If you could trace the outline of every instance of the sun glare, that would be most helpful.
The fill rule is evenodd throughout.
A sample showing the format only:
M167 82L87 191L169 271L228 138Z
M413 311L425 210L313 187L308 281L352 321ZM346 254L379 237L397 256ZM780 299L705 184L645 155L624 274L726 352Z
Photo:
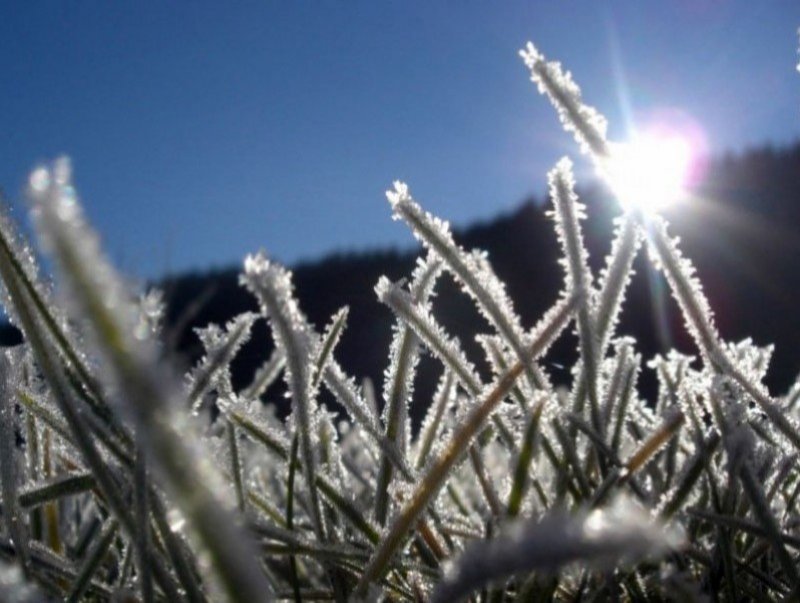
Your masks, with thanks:
M635 137L626 143L615 144L612 149L612 155L604 167L603 176L624 206L639 209L646 212L656 212L685 197L693 153L691 145L687 139L677 134L643 134Z

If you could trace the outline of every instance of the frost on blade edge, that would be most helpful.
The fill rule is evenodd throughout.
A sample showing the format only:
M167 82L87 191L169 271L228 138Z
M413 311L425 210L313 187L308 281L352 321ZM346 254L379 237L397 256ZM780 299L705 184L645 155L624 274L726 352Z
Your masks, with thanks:
M536 84L540 94L546 94L556 109L564 129L573 134L582 152L592 154L598 160L608 155L608 144L606 140L607 122L606 118L594 108L583 104L580 87L575 83L570 72L563 70L560 62L548 62L530 41L524 49L520 51L520 55L531 73L531 80Z

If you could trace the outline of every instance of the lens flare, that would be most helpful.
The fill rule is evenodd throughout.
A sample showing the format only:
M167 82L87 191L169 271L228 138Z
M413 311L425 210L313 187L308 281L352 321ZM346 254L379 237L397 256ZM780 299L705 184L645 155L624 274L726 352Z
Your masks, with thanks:
M685 197L693 156L692 146L688 139L676 134L667 134L643 133L632 138L629 142L612 145L612 154L602 167L602 175L624 206L628 208L636 208L646 212L657 212Z

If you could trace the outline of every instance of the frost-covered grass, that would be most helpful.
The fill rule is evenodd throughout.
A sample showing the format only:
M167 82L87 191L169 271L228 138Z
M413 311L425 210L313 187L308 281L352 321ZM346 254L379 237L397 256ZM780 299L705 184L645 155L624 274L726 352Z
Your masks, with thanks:
M320 333L305 317L293 291L291 273L260 253L246 258L240 281L259 301L261 311L198 332L207 354L183 379L168 368L159 342L161 306L157 293L138 298L107 261L82 214L66 159L33 171L28 192L41 250L54 260L59 286L40 276L33 254L6 213L0 223L0 273L6 310L27 342L0 355L0 487L2 498L0 597L12 601L104 599L130 595L143 601L394 600L543 601L553 599L797 599L800 520L798 513L800 432L794 418L800 386L776 398L762 384L772 349L723 341L694 270L660 217L629 210L619 217L604 270L593 275L581 232L586 210L575 195L571 161L561 160L550 174L553 219L563 253L564 288L552 293L552 306L536 325L523 325L485 255L458 246L444 221L427 213L400 182L387 194L394 219L404 220L425 249L412 275L400 283L381 278L374 291L397 319L379 401L336 363L336 347L349 317L344 307ZM667 279L697 347L697 358L671 353L644 364L634 341L615 332L633 262L642 245ZM584 103L569 75L530 45L522 54L533 80L602 174L610 155L603 116ZM493 373L484 375L432 313L431 299L443 271L459 282L492 329L478 337ZM229 367L258 319L268 321L276 349L245 388L234 390ZM441 380L418 433L411 430L409 411L417 365L424 352L441 366ZM553 341L573 327L580 351L570 384L553 384L543 362ZM281 377L288 387L292 413L287 421L276 420L270 400ZM660 386L657 400L643 400L636 387L640 370L656 370ZM325 388L349 413L342 423L318 401Z

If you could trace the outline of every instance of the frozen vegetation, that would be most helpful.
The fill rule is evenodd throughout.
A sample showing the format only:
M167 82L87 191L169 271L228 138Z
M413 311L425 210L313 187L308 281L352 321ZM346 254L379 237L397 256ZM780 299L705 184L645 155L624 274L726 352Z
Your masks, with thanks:
M616 600L795 600L800 596L799 429L795 420L800 384L781 397L762 386L772 349L724 341L689 260L660 216L623 205L603 271L593 275L581 233L587 210L576 197L571 162L565 157L550 172L551 214L563 255L564 284L537 325L523 325L485 253L459 247L446 222L428 213L399 181L386 193L393 218L406 223L424 249L413 273L398 283L381 277L374 292L397 318L380 394L356 382L336 361L336 347L349 317L345 307L321 330L310 324L293 292L292 273L260 253L246 257L240 281L257 299L261 310L199 331L206 355L183 379L165 366L160 338L162 309L157 291L137 296L106 259L81 209L66 158L33 170L28 195L40 251L53 260L57 284L40 274L31 249L5 211L0 222L0 271L4 307L27 341L0 354L0 488L2 495L0 599L18 602L50 600L233 601L308 600L477 601ZM696 357L672 353L643 362L635 341L615 332L636 254L645 252L664 274L696 345ZM602 114L585 104L570 74L530 45L521 53L533 81L601 175L607 172L613 153ZM447 271L479 310L491 331L477 335L493 374L483 374L431 312L438 278ZM267 320L276 346L250 384L236 391L231 380L231 363L258 320ZM441 380L420 428L413 431L408 413L418 362L424 353L440 366ZM551 344L568 329L576 331L579 351L570 384L553 384L544 362ZM285 380L292 412L286 421L277 420L271 400L280 379ZM643 400L636 385L641 370L656 371L660 385L657 400ZM326 389L348 413L346 422L318 402Z

